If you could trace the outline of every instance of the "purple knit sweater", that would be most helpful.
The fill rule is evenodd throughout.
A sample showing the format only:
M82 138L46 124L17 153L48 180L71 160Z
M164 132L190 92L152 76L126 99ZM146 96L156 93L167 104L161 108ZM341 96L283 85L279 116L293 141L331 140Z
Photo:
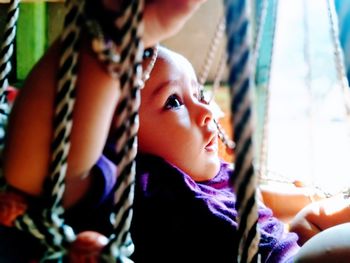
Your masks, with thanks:
M137 174L134 205L134 214L131 232L135 247L135 253L133 257L136 263L172 263L197 263L222 263L235 262L236 256L235 245L237 228L235 202L236 197L228 185L229 176L232 170L229 164L223 162L217 176L209 181L198 183L194 181L185 173L160 158L152 156L139 156L137 160ZM109 214L112 207L113 194L112 190L115 184L115 167L107 158L101 157L95 167L95 176L94 190L78 205L68 211L65 218L74 228L78 232L86 229L99 231L106 234L110 233ZM261 235L259 250L261 257L261 262L289 262L298 250L297 237L295 233L285 233L283 223L272 216L271 210L261 205L259 209L259 224Z
M137 176L134 206L134 216L132 230L132 235L135 245L135 257L136 263L149 262L195 262L202 263L207 262L230 263L234 262L237 255L234 249L237 228L235 202L236 197L229 187L228 182L232 169L229 164L223 162L217 176L209 181L199 183L192 180L189 176L170 164L159 158L150 156L143 156L138 158L137 167ZM261 262L290 262L298 250L297 235L293 233L285 233L283 223L272 216L271 210L261 205L259 209L259 224L261 235L259 250L261 257Z
M135 247L134 259L136 263L188 263L222 263L235 262L236 256L234 249L237 229L235 203L235 195L228 186L229 175L232 171L228 164L222 163L220 171L215 178L207 182L197 183L180 170L159 158L148 156L139 156L137 164L137 175L134 205L134 214L131 231ZM66 221L78 232L86 230L95 230L109 236L111 232L111 227L109 219L113 204L113 189L115 182L116 167L106 158L102 156L94 168L94 187L80 203L65 212ZM292 260L294 254L298 251L297 236L292 233L285 233L282 223L273 217L270 210L262 206L259 210L259 224L261 235L259 251L263 262L288 262ZM40 254L38 241L25 233L5 228L0 228L2 239L0 239L1 248L0 261L13 262L26 262ZM17 253L10 253L14 241L17 250L23 252L20 259Z

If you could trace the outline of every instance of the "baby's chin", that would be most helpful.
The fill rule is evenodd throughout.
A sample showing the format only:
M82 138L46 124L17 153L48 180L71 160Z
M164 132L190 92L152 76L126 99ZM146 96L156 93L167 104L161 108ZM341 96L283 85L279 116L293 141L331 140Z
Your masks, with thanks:
M220 170L220 159L218 158L217 160L213 160L209 163L206 164L201 167L201 173L199 173L196 175L192 174L188 174L192 177L193 180L197 182L201 182L208 181L216 177Z

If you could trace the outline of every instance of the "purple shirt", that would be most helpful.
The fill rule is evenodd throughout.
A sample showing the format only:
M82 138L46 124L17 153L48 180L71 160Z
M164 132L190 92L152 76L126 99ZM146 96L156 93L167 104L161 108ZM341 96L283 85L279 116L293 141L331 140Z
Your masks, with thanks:
M232 172L229 164L223 162L217 176L209 181L199 183L177 168L159 158L150 156L143 156L138 158L137 167L137 176L134 206L134 216L132 228L132 235L135 246L135 259L137 263L146 262L217 262L222 263L235 261L237 254L234 250L236 240L237 224L236 219L237 213L235 206L236 196L228 185L229 177ZM288 262L298 250L297 235L293 233L286 233L282 222L273 217L270 209L260 205L259 210L259 226L261 233L259 252L261 256L261 262Z
M137 171L134 206L134 214L131 232L135 247L134 259L136 263L151 262L170 262L192 263L219 262L217 263L235 262L237 254L234 250L236 239L237 224L236 219L237 213L235 206L236 195L232 191L228 184L229 177L232 172L232 166L223 162L217 176L211 180L199 183L177 168L157 157L151 156L139 156L137 162ZM113 164L106 157L101 157L94 169L95 179L94 188L86 198L66 214L67 222L72 225L77 232L88 229L98 231L108 235L112 229L108 220L112 206L116 171ZM259 249L261 256L262 262L289 262L298 250L297 235L293 233L285 233L283 223L272 216L271 210L262 205L259 208L259 227L261 234Z

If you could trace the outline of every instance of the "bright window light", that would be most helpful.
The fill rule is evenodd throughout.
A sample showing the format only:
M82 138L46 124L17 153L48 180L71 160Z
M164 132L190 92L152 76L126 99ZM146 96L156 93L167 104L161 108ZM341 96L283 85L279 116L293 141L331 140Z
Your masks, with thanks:
M275 176L289 180L300 180L309 185L317 186L327 193L334 194L350 186L350 120L346 114L343 91L337 77L336 65L334 55L334 44L331 37L331 30L326 1L312 0L281 0L279 1L270 79L270 95L268 128L267 163L268 176Z

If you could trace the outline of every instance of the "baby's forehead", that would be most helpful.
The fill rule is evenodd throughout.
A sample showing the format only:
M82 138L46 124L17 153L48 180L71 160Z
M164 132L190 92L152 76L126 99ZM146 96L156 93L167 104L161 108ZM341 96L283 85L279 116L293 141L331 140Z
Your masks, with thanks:
M192 65L188 59L181 54L173 51L166 48L160 48L158 54L158 58L159 62L166 65L171 67L178 68L180 72L186 72L186 74L195 74L194 69Z
M153 84L158 81L168 81L168 78L183 78L194 80L190 82L197 83L197 78L195 72L190 62L182 55L178 53L168 49L164 47L159 47L157 54L157 57L155 61L154 67L151 71L150 78L150 82ZM152 57L144 59L143 67L144 71L148 69L152 62Z

